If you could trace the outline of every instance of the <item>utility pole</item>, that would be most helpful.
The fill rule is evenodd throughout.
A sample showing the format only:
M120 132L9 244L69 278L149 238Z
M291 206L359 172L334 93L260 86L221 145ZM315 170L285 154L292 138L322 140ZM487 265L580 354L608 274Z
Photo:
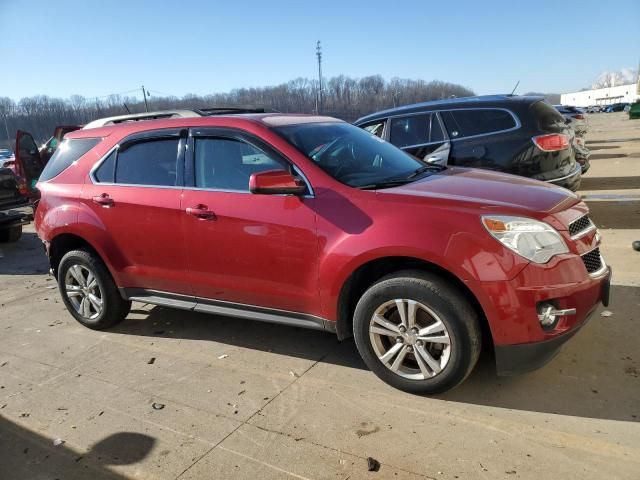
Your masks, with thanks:
M145 111L147 112L149 111L148 107L147 98L147 93L146 93L144 85L141 86L145 105Z
M323 108L323 99L322 95L323 90L322 75L322 66L321 68L322 56L321 43L318 39L316 49L316 53L318 64L318 77L319 81L318 102L317 113L320 114Z

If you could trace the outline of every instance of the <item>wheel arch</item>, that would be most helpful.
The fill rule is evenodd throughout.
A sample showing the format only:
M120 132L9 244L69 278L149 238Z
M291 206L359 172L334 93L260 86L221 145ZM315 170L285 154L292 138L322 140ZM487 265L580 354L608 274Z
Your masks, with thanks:
M342 285L338 297L336 328L336 333L339 341L353 336L353 314L358 300L367 289L383 277L392 273L405 270L416 270L433 273L443 278L466 298L477 313L484 338L491 339L492 335L486 315L478 299L471 289L457 276L441 266L423 259L409 256L387 256L370 260L357 267L347 278Z
M80 249L86 249L90 251L100 258L108 269L106 270L110 270L102 255L96 247L84 237L77 234L76 233L64 232L53 237L49 242L48 253L51 270L55 278L57 278L58 268L62 257L69 251Z

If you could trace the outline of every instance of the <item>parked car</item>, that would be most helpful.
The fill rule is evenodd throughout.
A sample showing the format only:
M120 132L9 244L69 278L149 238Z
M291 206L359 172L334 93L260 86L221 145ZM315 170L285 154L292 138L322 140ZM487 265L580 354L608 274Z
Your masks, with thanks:
M14 154L12 150L7 148L0 148L0 168L5 168L13 164L15 160Z
M602 111L602 106L598 105L593 105L595 106L591 106L587 107L586 112L589 113L598 113Z
M578 190L581 179L581 166L576 162L573 144L574 132L565 122L561 114L541 97L499 95L461 98L427 102L395 108L372 114L357 120L355 124L390 142L426 162L447 165L482 168L524 176L566 187L574 191Z
M605 107L603 111L606 113L618 112L622 112L627 104L625 103L614 103L616 104L609 105Z
M554 105L554 107L562 114L566 121L574 130L578 136L584 136L587 132L588 128L587 117L584 111L574 106L562 105Z
M22 234L22 226L33 220L34 211L33 206L27 197L20 192L19 183L17 178L11 169L2 167L0 170L0 242L13 242L18 240Z
M640 118L640 101L637 101L631 105L628 114L629 112L629 118L632 119L636 119Z
M125 319L133 301L335 332L340 340L352 336L364 361L382 380L405 391L433 393L450 389L464 380L478 360L483 338L494 346L498 372L512 375L542 366L584 325L600 303L608 304L610 272L599 251L600 236L590 219L587 205L571 192L546 183L502 173L424 163L362 129L329 117L265 113L242 115L215 115L128 122L69 133L42 173L38 186L42 194L35 221L68 312L81 324L101 331ZM515 100L515 112L532 108L553 119L560 116L551 106ZM550 134L538 144L564 157L557 144L565 133Z

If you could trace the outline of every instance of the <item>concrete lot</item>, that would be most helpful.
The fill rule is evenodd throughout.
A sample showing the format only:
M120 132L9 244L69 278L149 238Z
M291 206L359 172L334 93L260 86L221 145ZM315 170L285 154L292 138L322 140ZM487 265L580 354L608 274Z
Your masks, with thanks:
M496 378L490 355L483 355L476 370L462 387L434 399L409 395L386 386L364 367L351 340L339 344L332 335L294 328L183 312L137 304L126 321L109 332L95 332L79 326L64 308L32 227L18 244L0 246L0 479L159 478L163 479L282 478L314 479L379 478L490 479L503 478L640 479L640 288L640 254L631 250L631 240L640 239L640 121L629 122L623 114L592 114L589 147L593 149L592 170L584 177L584 193L604 234L604 255L615 271L611 317L596 316L550 364L535 373L515 378ZM379 472L367 472L369 455L382 463Z

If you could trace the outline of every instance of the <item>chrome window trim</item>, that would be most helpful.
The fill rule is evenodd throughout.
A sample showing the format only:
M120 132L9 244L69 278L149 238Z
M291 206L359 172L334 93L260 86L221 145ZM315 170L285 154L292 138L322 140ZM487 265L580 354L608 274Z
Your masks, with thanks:
M117 143L104 154L99 160L95 162L89 172L89 179L93 185L133 187L169 189L190 190L229 193L241 193L255 195L251 191L227 189L218 189L194 187L182 186L170 186L139 184L130 184L111 182L100 182L94 177L97 170L111 154L120 148L120 143ZM315 193L311 184L307 177L303 174L299 167L292 162L286 157L282 155L285 160L291 165L306 184L310 193L304 195L280 194L272 196L297 196L301 198L315 198Z
M517 115L509 109L500 107L474 107L470 108L440 109L429 110L385 117L389 122L388 127L390 132L390 123L393 118L403 118L411 116L422 115L433 113L437 113L440 118L440 113L447 112L465 111L488 110L498 110L507 112L513 119L515 123L515 126L508 129L499 130L481 134L474 135L455 138L450 136L441 118L440 119L442 128L451 143L452 142L483 137L514 131L520 129L522 125ZM433 143L444 143L442 142L429 142L428 144ZM427 144L420 144L416 146L427 145ZM410 146L400 148L410 148Z

